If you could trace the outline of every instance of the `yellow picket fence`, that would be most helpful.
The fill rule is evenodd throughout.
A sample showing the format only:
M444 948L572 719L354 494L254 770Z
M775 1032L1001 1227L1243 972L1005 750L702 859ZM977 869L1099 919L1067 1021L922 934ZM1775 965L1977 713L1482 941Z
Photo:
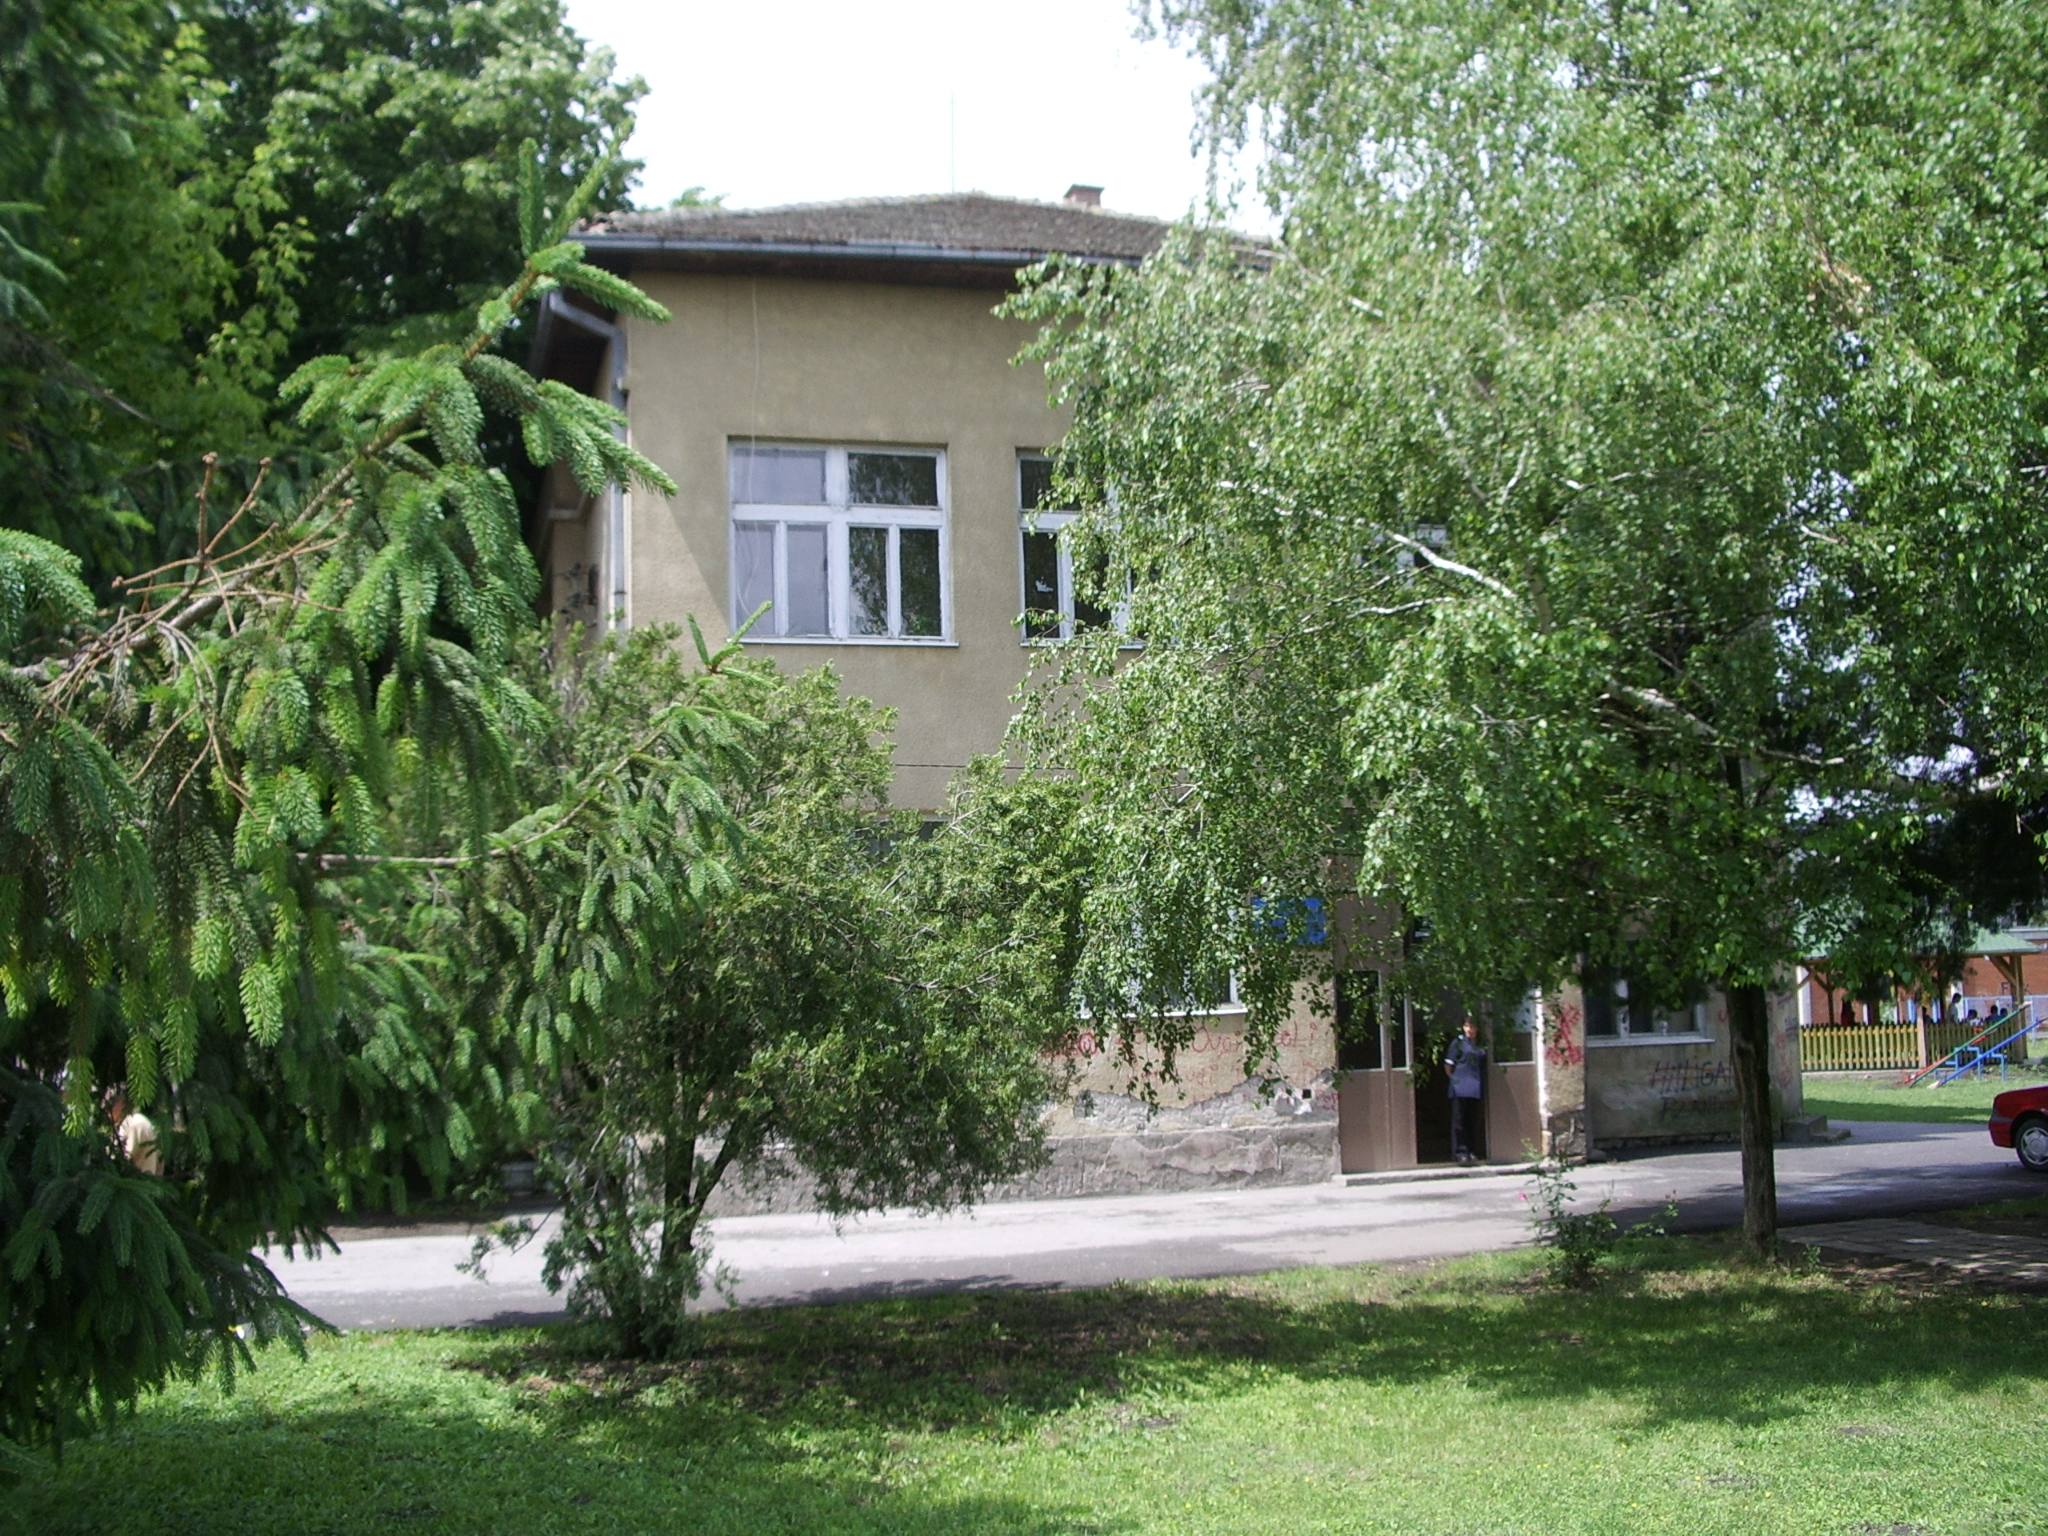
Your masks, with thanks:
M1927 1056L1921 1056L1920 1025L1889 1023L1845 1025L1830 1023L1802 1026L1800 1034L1803 1071L1851 1071L1914 1070L1940 1061L1976 1037L1986 1027L1983 1021L1969 1020L1958 1023L1930 1023L1925 1027ZM2020 1026L2023 1017L2015 1015L2010 1027L1997 1029L1982 1043L1992 1045ZM2012 1048L2007 1054L2016 1058L2024 1054Z
M1928 1029L1929 1051L1929 1063L1940 1061L1977 1037L1988 1026L1982 1021L1965 1020L1959 1023L1929 1024ZM1982 1043L1986 1045L1996 1044L2018 1027L2022 1020L2015 1017L2010 1026L1998 1029Z
M1918 1026L1909 1024L1817 1024L1801 1028L1800 1037L1803 1070L1809 1071L1850 1071L1911 1070L1921 1065Z

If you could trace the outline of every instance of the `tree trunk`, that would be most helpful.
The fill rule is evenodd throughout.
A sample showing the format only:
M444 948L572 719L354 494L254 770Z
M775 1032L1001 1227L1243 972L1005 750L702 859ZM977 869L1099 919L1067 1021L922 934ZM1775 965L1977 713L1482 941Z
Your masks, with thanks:
M675 1277L694 1269L694 1231L704 1203L697 1164L697 1134L701 1124L701 1098L690 1073L687 1053L680 1049L673 1052L669 1063L673 1096L662 1132L663 1142L663 1214L658 1263L665 1276Z
M681 1127L671 1127L665 1137L663 1151L664 1188L659 1263L664 1272L675 1273L692 1263L697 1206L694 1175L696 1154L694 1135L685 1134L695 1129L693 1121Z
M1771 1049L1767 996L1761 985L1740 984L1727 987L1735 1087L1739 1111L1743 1195L1743 1247L1748 1257L1772 1263L1777 1259L1777 1211L1771 1083Z

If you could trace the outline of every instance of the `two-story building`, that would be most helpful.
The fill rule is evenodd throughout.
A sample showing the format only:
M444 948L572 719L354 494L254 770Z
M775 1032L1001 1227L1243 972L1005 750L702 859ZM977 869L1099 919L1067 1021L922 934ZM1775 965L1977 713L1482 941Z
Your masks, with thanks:
M676 480L673 497L630 491L586 499L565 472L552 475L529 532L557 612L606 626L695 619L715 642L753 618L745 644L795 669L830 661L846 687L895 710L896 803L935 813L969 757L1001 748L1032 645L1083 620L1058 532L1067 514L1041 509L1050 449L1068 428L1038 365L1018 362L1030 328L992 313L1024 268L1055 252L1086 262L1137 264L1161 245L1165 225L1101 208L1098 188L1077 187L1052 204L970 194L842 202L750 211L693 208L606 216L579 233L593 261L627 275L672 313L667 326L602 314L566 295L551 297L535 339L536 369L622 406L633 443ZM1333 999L1304 989L1275 1064L1285 1090L1271 1096L1244 1076L1241 1020L1227 1009L1204 1022L1161 1109L1151 1113L1083 1052L1082 1097L1054 1111L1055 1163L1037 1189L1068 1192L1310 1180L1351 1169L1395 1168L1450 1155L1422 1060L1428 1031L1451 1021L1390 1013L1338 1071ZM1677 1030L1645 1020L1588 1041L1582 1000L1570 996L1526 1009L1519 1037L1504 1029L1487 1139L1496 1159L1583 1148L1601 1133L1602 1055L1618 1064L1611 1134L1633 1138L1732 1130L1726 1035L1704 1014ZM1360 969L1394 963L1360 946Z

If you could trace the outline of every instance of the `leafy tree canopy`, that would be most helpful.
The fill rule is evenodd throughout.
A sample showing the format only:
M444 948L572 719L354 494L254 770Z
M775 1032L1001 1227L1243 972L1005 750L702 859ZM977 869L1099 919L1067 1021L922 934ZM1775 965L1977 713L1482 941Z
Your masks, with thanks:
M0 523L46 536L83 555L92 585L189 549L199 455L215 452L220 482L244 489L269 453L272 492L316 478L328 438L274 410L276 381L315 354L462 339L475 306L497 287L499 254L516 245L516 146L529 138L542 147L544 194L556 202L600 164L604 206L624 200L633 165L608 161L606 146L628 134L638 83L613 80L611 59L568 31L555 0L289 5L280 0L211 0L186 8L149 0L29 0L0 18L0 436L11 493Z
M82 554L93 582L166 552L156 536L159 521L188 529L190 484L169 466L206 448L241 455L260 437L296 271L297 238L277 225L261 188L212 158L195 103L218 94L192 36L169 8L123 0L29 0L0 18L0 448L10 494L0 524L38 533ZM238 262L223 247L231 226L241 236Z
M1080 538L1137 581L1131 609L1147 648L1074 711L1047 693L1037 719L1046 759L1080 775L1105 861L1087 975L1186 974L1218 943L1244 967L1275 966L1277 899L1361 886L1427 925L1427 974L1483 999L1590 970L1627 972L1674 999L1711 982L1732 1000L1754 1242L1770 1229L1764 992L1796 959L1850 940L1901 962L1944 941L1966 899L1918 849L1975 803L2039 784L2045 723L2030 659L2041 610L2048 98L2047 23L2029 9L1969 3L1500 7L1186 0L1161 13L1211 63L1217 136L1262 133L1283 237L1269 249L1189 234L1136 274L1051 268L1020 310L1052 321L1040 346L1078 419L1062 460L1074 491L1110 501Z
M623 206L637 165L610 154L630 133L641 82L615 80L610 51L591 48L567 27L559 0L334 0L303 7L285 0L223 0L201 25L226 88L208 134L222 160L263 165L278 191L282 212L311 236L290 347L292 358L460 336L475 305L497 288L504 252L517 243L516 147L529 140L540 147L544 194L556 201L596 166L604 166L594 205Z
M843 694L829 668L789 677L730 646L687 666L670 633L652 629L583 657L558 679L559 730L549 755L564 783L616 782L617 801L598 807L589 835L552 839L484 871L464 931L481 945L459 968L492 981L473 1000L485 1015L518 1019L535 1040L561 1042L542 1163L564 1204L544 1271L579 1313L601 1320L612 1348L629 1354L676 1352L689 1341L684 1307L706 1278L706 1205L728 1177L798 1178L825 1211L952 1206L1032 1164L1041 1149L1041 1109L1057 1090L1048 1054L1072 1029L1065 984L1076 927L1074 862L1063 845L1065 818L1045 813L1058 788L1006 786L996 765L982 765L944 827L921 830L914 814L888 810L888 713ZM648 722L672 722L702 744L705 777L686 781L647 753ZM715 803L731 819L732 851L710 866L693 837L696 803Z

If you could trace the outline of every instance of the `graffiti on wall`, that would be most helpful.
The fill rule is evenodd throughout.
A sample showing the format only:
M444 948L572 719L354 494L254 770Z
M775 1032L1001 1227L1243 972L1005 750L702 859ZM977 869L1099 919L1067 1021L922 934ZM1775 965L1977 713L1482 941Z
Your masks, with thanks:
M1561 1004L1555 1008L1545 1033L1545 1060L1552 1067L1575 1067L1583 1064L1585 1054L1582 1028L1583 1016L1581 1008Z
M1725 1061L1704 1061L1678 1058L1653 1062L1644 1081L1650 1091L1658 1096L1660 1114L1666 1118L1724 1114L1736 1108L1732 1065Z

